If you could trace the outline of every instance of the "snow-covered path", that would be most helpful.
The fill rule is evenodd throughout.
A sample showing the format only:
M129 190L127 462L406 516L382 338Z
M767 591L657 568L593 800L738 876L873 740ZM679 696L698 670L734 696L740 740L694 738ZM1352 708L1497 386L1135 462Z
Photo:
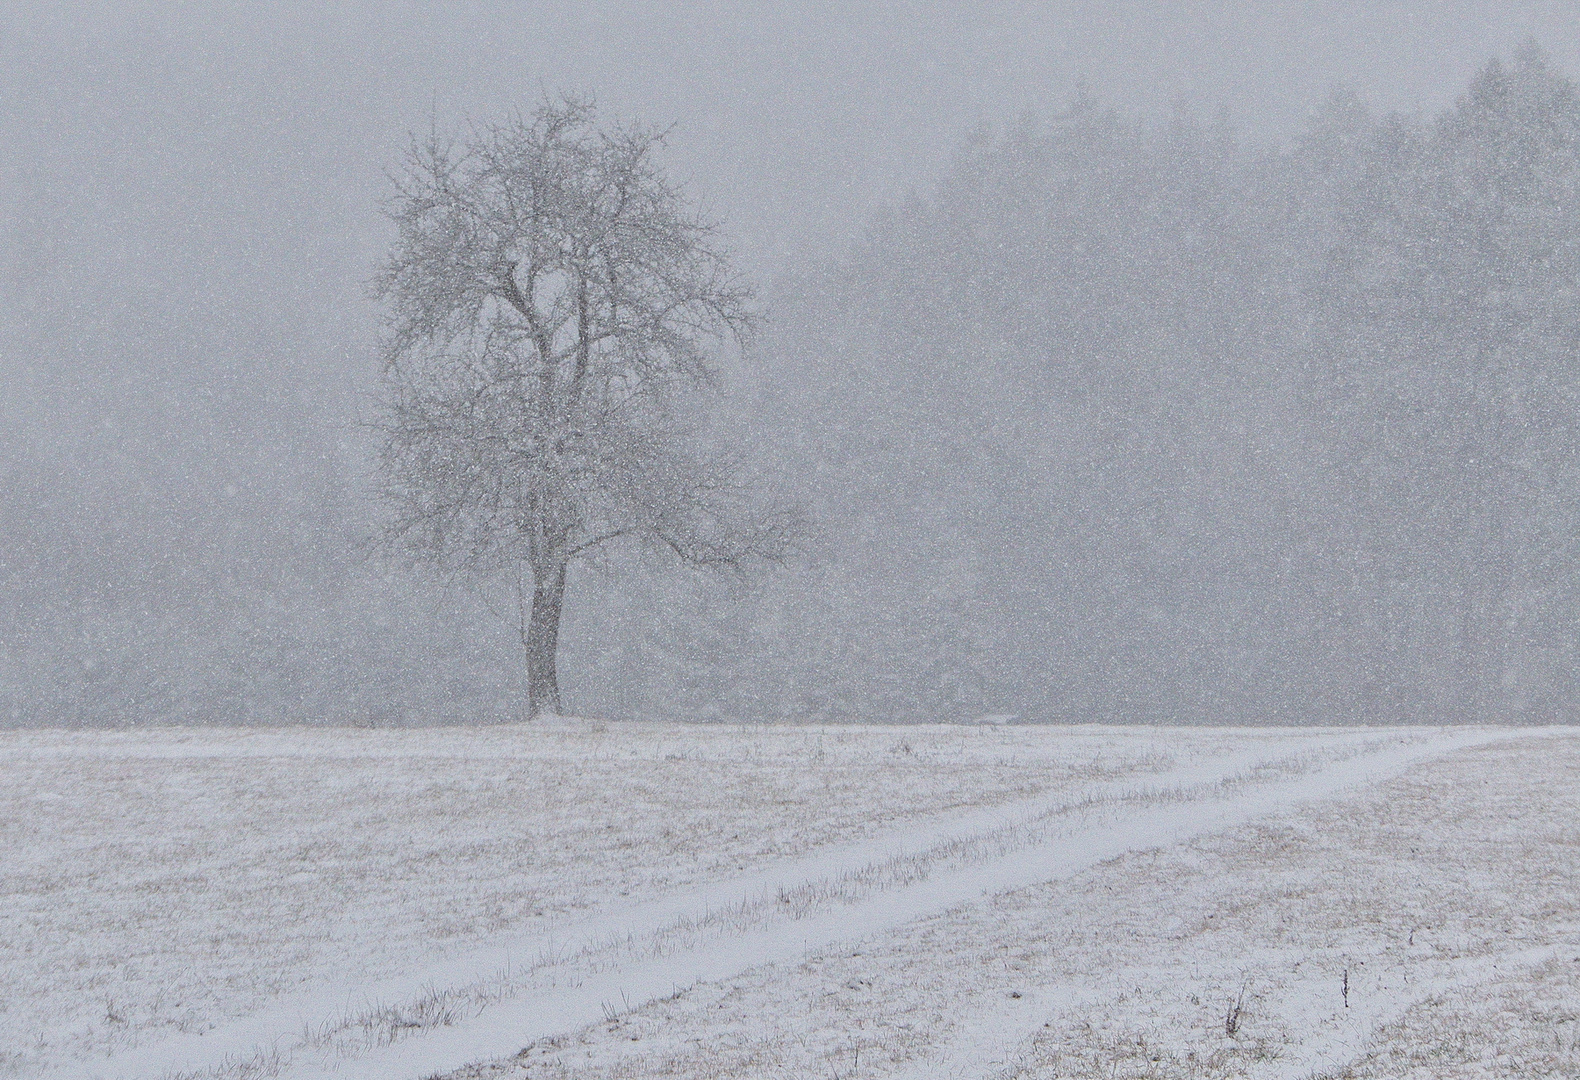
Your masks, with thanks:
M224 1075L224 1065L267 1060L285 1077L421 1077L514 1052L531 1042L584 1027L698 983L719 980L767 963L783 964L997 893L1067 876L1128 852L1172 844L1395 775L1415 763L1512 734L1506 731L1351 732L1301 746L1275 745L1217 757L1149 778L1146 783L1110 782L1051 800L1032 800L850 844L660 901L604 910L598 917L453 960L394 982L305 999L220 1031L160 1042L98 1063L88 1076L125 1078L184 1073ZM1015 1015L996 1014L961 1029L944 1059L931 1061L926 1075L970 1075L1014 1034ZM370 1005L443 1000L445 992L492 986L491 994L461 994L465 1015L445 1014L446 1024L384 1029Z
M78 1076L84 1063L182 1034L215 1031L303 1000L334 1000L337 1012L365 1004L372 992L494 945L643 901L659 901L860 841L1035 797L1055 799L1102 780L1136 779L1240 748L1316 744L1332 732L859 725L764 726L585 722L379 731L344 729L145 729L103 732L0 732L0 1001L0 1077ZM400 1007L410 995L379 998Z

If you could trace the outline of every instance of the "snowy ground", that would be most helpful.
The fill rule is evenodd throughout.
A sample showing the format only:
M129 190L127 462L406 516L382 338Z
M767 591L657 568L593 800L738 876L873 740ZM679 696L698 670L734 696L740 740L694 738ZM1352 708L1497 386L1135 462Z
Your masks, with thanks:
M1242 1076L1541 1075L1580 1069L1580 733L974 728L756 728L569 724L543 729L0 734L0 1075L102 1077L743 1076Z

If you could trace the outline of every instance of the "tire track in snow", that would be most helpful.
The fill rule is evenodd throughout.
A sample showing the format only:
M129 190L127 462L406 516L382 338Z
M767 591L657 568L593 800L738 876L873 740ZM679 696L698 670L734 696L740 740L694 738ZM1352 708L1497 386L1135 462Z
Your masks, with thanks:
M852 843L830 845L758 870L648 901L609 904L590 917L561 921L392 979L298 994L254 1015L203 1033L173 1036L67 1071L65 1075L93 1077L140 1077L211 1070L216 1062L230 1062L233 1067L214 1074L237 1073L242 1062L276 1058L301 1040L304 1031L323 1031L340 1021L383 1005L406 1007L438 989L462 988L554 958L562 963L586 952L608 952L613 942L650 936L661 927L703 923L820 881L836 881L852 870L936 848L959 838L992 833L1065 804L1206 783L1306 748L1318 748L1357 738L1354 733L1308 732L1270 741L1253 750L1214 755L1160 773L1135 775L950 816L926 824L887 832Z
M1063 877L1130 851L1174 843L1387 776L1454 749L1509 736L1510 732L1360 732L1292 739L1251 751L1216 757L1148 778L1091 785L1072 797L1030 800L823 852L706 888L617 910L512 944L515 957L538 957L534 984L470 1017L375 1047L312 1045L301 1033L348 1014L355 992L314 998L205 1036L186 1036L134 1050L88 1067L82 1075L101 1080L156 1076L221 1076L240 1073L248 1063L264 1066L260 1075L391 1080L425 1076L513 1053L532 1041L577 1029L701 982L721 980L766 963L790 964L839 942L856 940L994 893ZM853 904L836 902L801 918L775 917L774 896L820 882L838 883L865 869L955 844L1001 836L1059 811L1085 818L1053 836L968 865L933 870L919 881L876 891ZM510 952L494 948L361 993L362 1002L408 1002L435 988L464 987L510 963ZM1301 776L1214 798L1216 786L1304 750L1354 755ZM702 927L701 942L665 953L661 934L674 926ZM754 910L761 924L730 932L730 914ZM659 944L644 957L640 945L651 940Z

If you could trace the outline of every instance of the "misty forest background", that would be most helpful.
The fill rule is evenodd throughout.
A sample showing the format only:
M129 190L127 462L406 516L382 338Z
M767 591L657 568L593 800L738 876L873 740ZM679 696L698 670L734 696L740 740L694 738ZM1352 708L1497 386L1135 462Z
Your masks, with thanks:
M1251 139L1182 105L1170 119L1137 119L1091 95L938 145L937 181L873 216L857 244L756 280L766 328L732 372L724 409L764 480L807 502L817 526L799 561L747 581L696 576L633 556L573 572L560 656L567 711L605 717L940 720L1004 711L1043 721L1259 723L1572 720L1580 693L1580 94L1532 45L1487 66L1442 115L1378 115L1353 94L1336 91L1281 143ZM507 600L366 555L378 510L370 489L376 324L364 291L381 248L347 243L326 212L375 215L373 203L335 207L336 190L304 192L272 159L282 135L255 143L189 86L160 100L85 98L14 48L0 78L8 119L0 253L0 721L23 725L231 722L420 723L515 719L523 706L522 658ZM171 168L177 139L235 163L232 181ZM50 120L92 104L99 141L55 141Z

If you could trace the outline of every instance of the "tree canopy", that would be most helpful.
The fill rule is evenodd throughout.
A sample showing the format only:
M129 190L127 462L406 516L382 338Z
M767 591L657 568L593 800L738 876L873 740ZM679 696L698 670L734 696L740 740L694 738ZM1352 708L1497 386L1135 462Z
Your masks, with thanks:
M389 535L421 559L479 574L504 573L532 589L521 625L533 713L560 709L554 658L568 566L603 545L625 538L660 545L692 566L739 568L749 560L782 558L793 532L794 510L754 506L731 453L705 441L692 418L697 395L717 380L708 342L744 338L752 323L750 292L734 272L711 224L692 211L655 159L664 135L642 126L600 126L590 102L570 98L542 105L531 117L475 126L463 146L435 135L415 145L398 178L391 212L399 233L375 291L389 306L382 478L395 512Z

